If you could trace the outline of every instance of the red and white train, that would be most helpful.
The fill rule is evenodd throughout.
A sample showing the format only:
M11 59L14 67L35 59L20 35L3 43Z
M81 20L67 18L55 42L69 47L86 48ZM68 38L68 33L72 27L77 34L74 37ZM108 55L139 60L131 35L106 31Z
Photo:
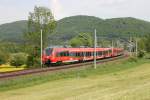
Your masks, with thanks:
M94 59L94 48L51 48L49 47L44 50L42 58L43 64L54 64L58 63L73 62L78 62L89 61ZM96 57L97 59L101 59L106 58L113 57L121 55L123 55L124 51L122 48L96 48Z

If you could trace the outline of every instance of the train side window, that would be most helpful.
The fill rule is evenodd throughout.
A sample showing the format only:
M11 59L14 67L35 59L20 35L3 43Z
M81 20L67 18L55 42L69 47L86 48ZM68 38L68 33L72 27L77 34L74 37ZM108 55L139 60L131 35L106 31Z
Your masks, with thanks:
M83 56L85 57L86 56L86 52L83 52Z
M107 53L107 51L105 51L105 56Z
M65 56L69 56L69 52L67 51L65 51Z
M78 56L81 57L81 52L78 52Z
M89 56L91 56L90 52L89 51Z
M80 52L78 52L78 56L80 56Z
M98 50L96 53L96 56L98 56Z
M110 53L112 53L112 50L109 50Z
M71 52L70 51L69 56L73 56L73 52Z
M58 55L56 56L61 56L61 57L65 56L69 56L69 52L68 51L64 51L56 54Z
M75 55L77 58L78 55L76 51Z
M106 53L106 51L103 51L104 56Z
M83 51L82 53L81 51L81 57L85 56L84 55Z
M94 56L94 52L91 52L91 55Z
M75 57L77 55L75 54L77 53L73 52L72 51L71 56Z
M79 56L82 57L82 52L79 52Z
M86 56L88 57L88 52L86 52Z
M67 56L69 56L69 52L67 50L66 54L67 52Z
M77 56L78 58L79 54L77 51Z
M101 56L102 54L102 52L100 51L98 51L98 56Z
M89 56L91 56L91 52L89 52Z

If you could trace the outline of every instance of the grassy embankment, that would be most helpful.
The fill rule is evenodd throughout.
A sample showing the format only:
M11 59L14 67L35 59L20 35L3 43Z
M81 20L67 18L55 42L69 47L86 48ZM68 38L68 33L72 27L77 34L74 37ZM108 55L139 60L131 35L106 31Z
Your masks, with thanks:
M120 61L107 63L102 65L98 65L97 69L96 70L91 67L90 68L78 69L74 69L66 71L59 72L53 73L38 74L34 75L30 75L19 77L15 79L0 81L0 91L5 91L15 89L27 87L36 85L51 81L55 80L64 79L68 79L73 78L71 79L78 78L85 78L91 76L97 75L101 75L105 74L114 73L114 74L119 71L128 69L136 67L139 65L140 65L149 61L150 60L141 59L136 62L132 62L129 60L122 60Z

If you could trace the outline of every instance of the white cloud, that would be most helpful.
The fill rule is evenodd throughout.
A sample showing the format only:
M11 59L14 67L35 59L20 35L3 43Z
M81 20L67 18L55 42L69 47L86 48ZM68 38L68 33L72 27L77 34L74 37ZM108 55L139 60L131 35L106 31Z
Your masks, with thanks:
M62 5L60 1L61 0L49 0L51 1L51 5L50 5L53 13L56 19L61 19L59 18L65 17L65 13Z

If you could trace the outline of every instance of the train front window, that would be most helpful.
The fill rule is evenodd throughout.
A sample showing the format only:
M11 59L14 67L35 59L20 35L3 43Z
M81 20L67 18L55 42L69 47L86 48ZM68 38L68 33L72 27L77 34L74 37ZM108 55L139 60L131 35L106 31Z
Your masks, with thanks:
M48 48L44 50L46 51L45 52L46 56L52 55L51 54L53 50L52 48Z

